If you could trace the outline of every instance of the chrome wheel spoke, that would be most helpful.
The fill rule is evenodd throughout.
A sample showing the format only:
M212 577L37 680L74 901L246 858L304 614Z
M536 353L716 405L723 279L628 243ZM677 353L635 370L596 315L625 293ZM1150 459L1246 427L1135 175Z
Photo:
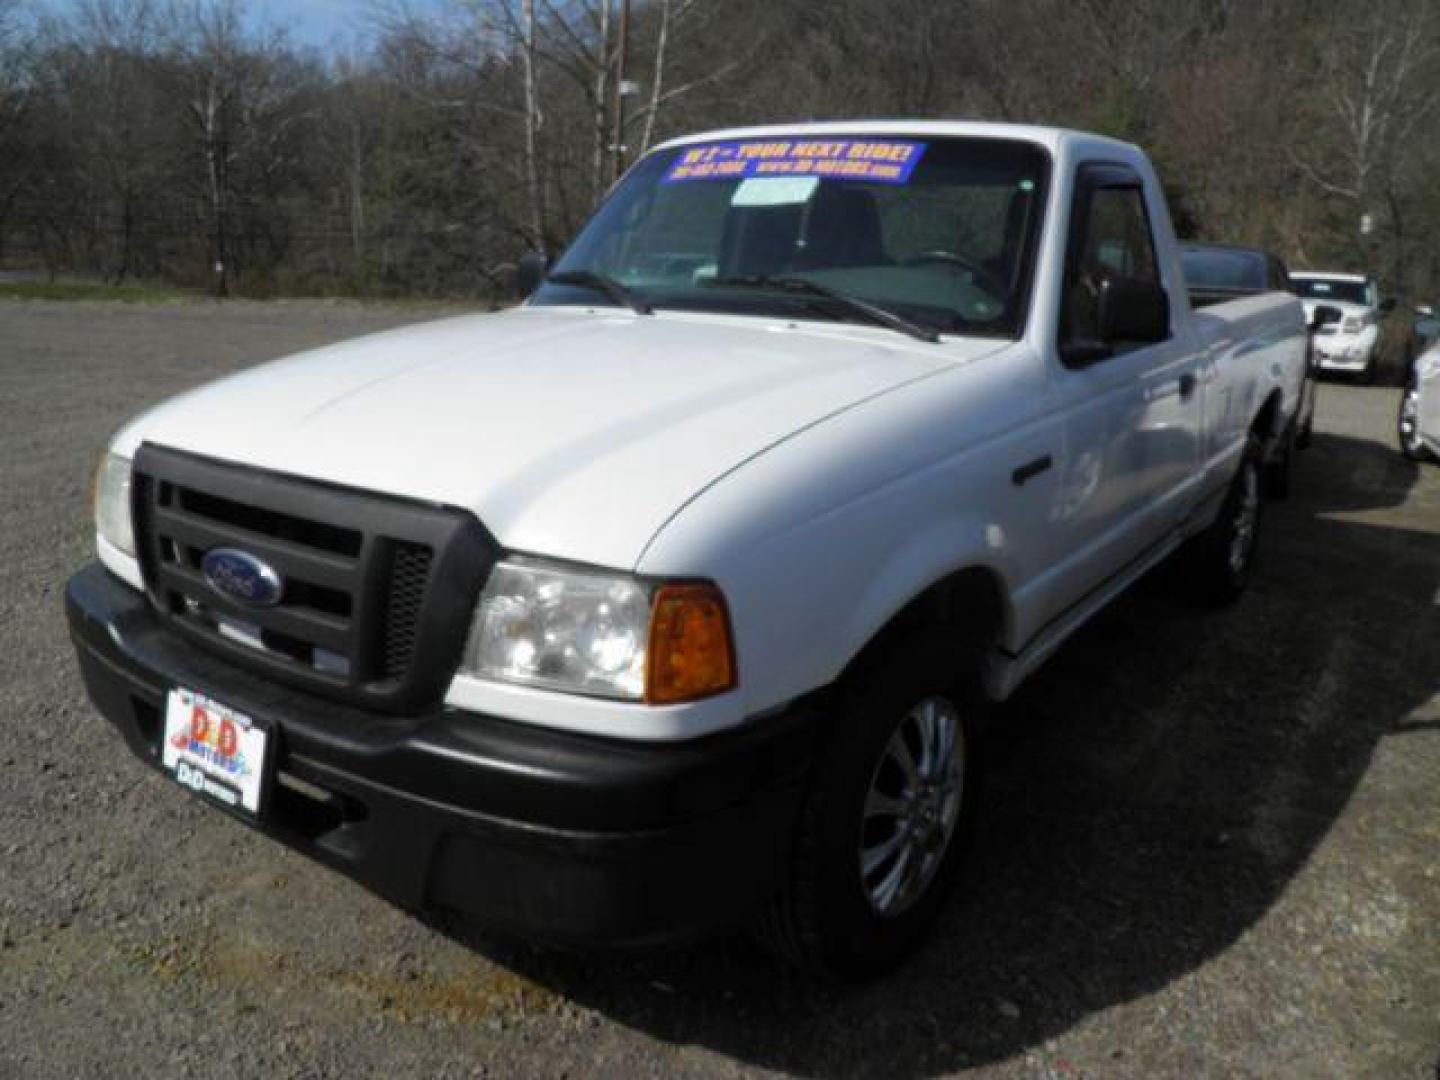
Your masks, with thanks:
M899 897L901 887L906 881L908 869L913 858L913 847L906 847L890 871L876 887L872 896L882 911L887 907L894 904Z
M901 817L906 813L909 807L903 799L889 795L877 789L872 787L867 797L864 812L865 820L884 817Z
M948 791L942 806L941 816L942 828L947 831L952 828L958 815L961 799L960 787L957 781Z
M940 722L937 715L937 708L934 699L928 699L919 708L918 715L913 714L920 737L921 751L920 770L922 778L929 780L934 779L939 749L939 728Z
M949 781L948 773L953 770L956 733L958 725L954 715L946 715L940 727L939 747L936 765L931 778L941 783Z
M909 833L901 826L888 838L862 851L862 876L868 877L899 849L906 845Z
M907 791L915 791L920 786L920 776L919 769L905 735L903 724L893 735L887 748L887 756L900 767L905 777Z

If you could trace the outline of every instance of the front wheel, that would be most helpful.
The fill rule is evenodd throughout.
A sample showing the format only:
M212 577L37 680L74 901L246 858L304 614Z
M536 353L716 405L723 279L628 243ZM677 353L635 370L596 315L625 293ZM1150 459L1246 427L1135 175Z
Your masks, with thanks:
M1253 432L1249 437L1239 466L1231 482L1215 521L1189 543L1182 557L1187 565L1187 578L1198 601L1211 606L1221 606L1234 602L1245 590L1253 573L1261 523L1262 491L1262 442Z
M918 945L941 909L961 864L976 805L978 714L984 703L968 677L974 664L966 652L917 635L888 650L885 660L866 665L843 682L806 798L783 888L758 927L763 942L790 961L825 976L855 979L873 977L895 966Z

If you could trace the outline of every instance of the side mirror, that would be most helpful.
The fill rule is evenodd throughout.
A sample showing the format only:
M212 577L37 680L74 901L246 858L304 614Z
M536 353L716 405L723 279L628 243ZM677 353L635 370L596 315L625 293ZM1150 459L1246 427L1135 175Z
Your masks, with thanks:
M1164 340L1170 336L1170 326L1168 297L1163 287L1157 284L1126 278L1109 278L1102 283L1098 299L1097 334L1103 343L1152 343Z
M1393 296L1382 299L1379 305L1379 310L1382 315L1391 313L1394 309L1396 305L1396 300Z
M1309 329L1312 333L1324 326L1339 323L1342 318L1342 310L1330 305L1317 305L1313 311L1309 324Z
M518 295L522 298L528 297L537 289L544 279L549 268L550 260L544 253L537 251L528 251L517 260L515 275L515 285Z

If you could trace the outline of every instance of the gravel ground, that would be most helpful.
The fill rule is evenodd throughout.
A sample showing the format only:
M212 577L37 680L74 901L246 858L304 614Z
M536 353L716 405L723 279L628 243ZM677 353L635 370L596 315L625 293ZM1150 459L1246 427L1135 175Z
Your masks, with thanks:
M1070 643L1007 708L991 745L986 820L969 879L926 952L893 978L867 988L818 987L785 973L740 938L679 954L623 959L553 955L418 921L179 793L131 757L83 698L62 619L62 582L91 556L85 494L92 460L111 431L141 407L228 370L308 346L424 317L424 311L313 303L128 306L0 302L0 558L5 568L0 602L0 1077L651 1075L712 1077L766 1071L813 1076L1321 1076L1436 1077L1440 1030L1440 468L1409 465L1392 448L1397 390L1323 386L1315 445L1299 462L1294 498L1268 508L1259 578L1239 606L1218 614L1185 607L1162 577L1141 586Z

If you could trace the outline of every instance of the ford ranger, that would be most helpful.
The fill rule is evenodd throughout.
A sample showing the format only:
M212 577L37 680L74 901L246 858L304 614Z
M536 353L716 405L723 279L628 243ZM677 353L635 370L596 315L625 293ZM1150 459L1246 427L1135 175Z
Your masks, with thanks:
M976 810L977 723L1093 614L1168 556L1189 560L1188 582L1211 603L1239 596L1254 566L1264 471L1283 464L1304 378L1305 322L1296 298L1268 292L1192 310L1162 189L1144 153L1130 145L1069 131L983 123L855 122L735 130L674 140L639 160L553 265L524 260L535 289L522 306L396 330L251 369L163 403L119 431L97 468L97 560L68 583L68 616L88 694L136 755L206 802L412 909L454 912L501 931L580 945L638 946L694 937L753 917L767 941L803 965L851 977L882 971L916 946L945 900Z

